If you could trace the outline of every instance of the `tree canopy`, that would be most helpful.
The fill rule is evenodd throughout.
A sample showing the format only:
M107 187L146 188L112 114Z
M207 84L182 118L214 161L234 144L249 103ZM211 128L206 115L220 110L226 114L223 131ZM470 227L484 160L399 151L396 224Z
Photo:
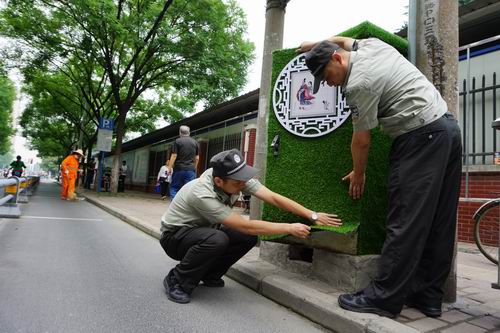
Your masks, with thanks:
M11 145L11 137L15 132L12 121L12 117L13 105L15 98L15 90L13 85L11 81L3 70L4 69L0 68L0 155L5 154L10 151Z
M180 115L193 111L196 103L201 102L208 106L212 106L237 95L245 83L247 70L253 58L254 45L245 39L246 23L243 12L233 0L64 0L10 0L0 14L0 33L14 41L9 58L23 68L23 73L38 71L50 74L61 73L67 77L96 119L108 111L115 120L116 143L114 149L117 160L121 152L122 137L127 129L126 119L130 110L132 124L156 120L161 117L165 119L178 119ZM152 92L153 100L141 99L141 95L148 90Z

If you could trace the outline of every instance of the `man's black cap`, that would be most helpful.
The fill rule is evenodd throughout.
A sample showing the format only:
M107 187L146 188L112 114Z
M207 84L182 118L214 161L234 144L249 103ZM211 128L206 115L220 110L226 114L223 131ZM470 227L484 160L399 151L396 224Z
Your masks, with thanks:
M324 70L331 58L331 56L339 47L338 45L327 40L324 40L315 45L310 51L305 54L305 61L307 66L315 78L314 83L313 94L317 93L320 85L324 78L323 73Z
M211 158L210 165L213 169L213 176L224 178L228 178L236 180L247 181L254 177L258 170L252 167L247 165L240 152L236 149L231 149L217 154Z

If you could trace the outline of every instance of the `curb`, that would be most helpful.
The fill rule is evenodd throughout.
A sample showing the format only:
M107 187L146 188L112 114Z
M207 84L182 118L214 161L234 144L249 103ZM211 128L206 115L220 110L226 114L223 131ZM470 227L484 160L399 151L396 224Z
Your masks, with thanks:
M160 239L161 233L154 229L144 225L137 219L133 217L126 216L126 214L115 208L111 208L97 200L80 193L79 195L86 198L87 201L95 205L114 216L135 227L139 229L145 233L157 239Z
M394 320L373 314L358 313L345 310L340 307L337 302L338 293L327 285L317 281L310 281L299 275L285 271L272 264L262 260L249 260L245 257L230 268L226 275L236 281L281 305L286 307L310 320L336 332L369 333L415 333L419 331Z
M270 263L259 259L255 248L230 268L226 275L230 278L244 285L267 298L281 305L286 307L312 321L336 332L365 333L415 333L419 331L391 319L372 314L359 313L343 310L337 303L338 293L326 284L316 281L310 281L299 275L285 271ZM157 239L161 236L158 231L142 224L138 219L127 216L118 209L107 206L98 200L80 194L88 201L105 211Z

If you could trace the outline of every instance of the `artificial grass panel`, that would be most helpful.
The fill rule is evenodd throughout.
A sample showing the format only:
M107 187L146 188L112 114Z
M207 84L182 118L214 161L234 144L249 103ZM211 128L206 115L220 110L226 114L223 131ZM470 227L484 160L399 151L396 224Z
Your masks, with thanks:
M282 69L297 55L294 49L286 49L273 52L273 65L268 132L269 142L278 132L281 138L279 156L275 157L268 144L266 179L266 186L316 211L335 213L344 221L340 228L311 226L316 229L330 230L339 233L346 233L358 229L358 254L379 254L385 237L385 220L387 212L387 191L388 157L391 140L377 129L372 131L372 140L366 174L365 192L360 200L352 200L348 194L348 184L340 180L353 169L350 147L352 132L352 126L350 118L332 133L318 138L303 138L292 134L283 128L275 116L272 104L272 96L274 84ZM356 38L376 37L398 48L405 47L406 41L368 22L363 23L348 30L340 35ZM280 222L309 222L265 203L263 213L264 220ZM264 241L275 239L285 235L263 236Z

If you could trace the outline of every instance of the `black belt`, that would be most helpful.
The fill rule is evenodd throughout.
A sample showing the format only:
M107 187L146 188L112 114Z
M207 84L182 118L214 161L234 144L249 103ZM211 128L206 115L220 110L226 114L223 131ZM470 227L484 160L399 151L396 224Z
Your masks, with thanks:
M445 113L442 117L442 118L453 119L455 118L453 114L452 113L448 111L448 112Z

